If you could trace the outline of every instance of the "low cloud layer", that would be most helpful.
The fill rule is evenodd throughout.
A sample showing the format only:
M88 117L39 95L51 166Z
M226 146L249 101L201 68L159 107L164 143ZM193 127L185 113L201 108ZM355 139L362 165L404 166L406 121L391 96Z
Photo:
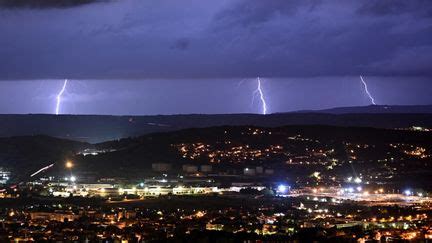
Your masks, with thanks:
M271 77L370 75L393 76L432 76L432 2L427 0L378 0L358 1L266 0L229 0L213 1L191 0L182 1L158 0L143 1L139 0L105 1L99 4L88 4L99 2L95 0L65 1L20 0L16 1L0 0L0 33L0 79L74 78L87 79L205 78L266 76Z
M38 9L51 8L65 8L78 6L86 4L101 2L105 1L103 0L0 0L0 7L3 8L10 8L14 9L27 8L34 8Z

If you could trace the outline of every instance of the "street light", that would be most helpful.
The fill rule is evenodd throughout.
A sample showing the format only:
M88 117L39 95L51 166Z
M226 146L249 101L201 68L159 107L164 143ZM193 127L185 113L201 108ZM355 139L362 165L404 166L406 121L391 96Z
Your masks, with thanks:
M76 179L76 177L72 175L72 169L74 165L71 161L66 161L65 166L69 171L70 172L70 176L69 181L73 183L75 183Z
M65 165L67 167L65 168L71 169L73 167L73 163L71 161L67 161Z

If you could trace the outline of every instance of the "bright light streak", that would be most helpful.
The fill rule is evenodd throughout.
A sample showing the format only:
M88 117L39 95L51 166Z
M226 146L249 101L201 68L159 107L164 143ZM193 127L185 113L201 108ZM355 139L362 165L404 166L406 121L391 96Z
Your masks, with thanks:
M254 92L254 98L258 93L259 95L262 106L262 114L265 115L267 114L267 105L264 93L262 89L261 81L259 77L257 79L257 88Z
M58 94L56 98L56 107L55 114L58 115L59 115L59 113L61 101L62 96L66 88L68 80L66 79L65 78L62 88Z
M33 177L38 174L52 167L54 164L51 164L47 166L40 169L34 173L29 176L32 177Z
M373 105L377 105L376 104L375 100L371 94L368 89L367 83L366 83L361 75L360 74L360 78L362 83L364 87L364 90L368 96L370 100Z

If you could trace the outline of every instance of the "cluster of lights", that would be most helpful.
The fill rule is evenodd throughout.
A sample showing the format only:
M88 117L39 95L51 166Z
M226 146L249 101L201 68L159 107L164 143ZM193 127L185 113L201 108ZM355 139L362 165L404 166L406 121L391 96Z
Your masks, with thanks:
M349 183L353 182L357 184L358 184L362 183L362 179L359 177L354 177L356 178L350 177L348 177L347 180L347 182L351 182Z
M76 177L72 175L73 176L67 177L65 177L64 180L67 181L76 182L77 178Z
M252 160L279 154L284 154L284 150L283 146L279 145L270 145L266 148L260 149L256 149L252 148L248 145L236 146L232 146L225 148L222 150L216 149L210 145L201 143L195 143L187 144L183 143L181 144L171 145L176 148L182 157L194 160L198 158L203 156L208 157L209 161L213 163L218 163L224 160L229 160L235 162L246 160ZM225 141L225 144L231 144L231 141Z
M350 187L343 189L343 192L353 193L356 192L360 192L362 191L362 187L359 186L355 188L354 187Z

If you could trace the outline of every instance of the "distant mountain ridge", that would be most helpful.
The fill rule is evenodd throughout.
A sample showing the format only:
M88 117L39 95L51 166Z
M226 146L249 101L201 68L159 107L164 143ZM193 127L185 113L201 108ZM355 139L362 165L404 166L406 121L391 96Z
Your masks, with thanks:
M317 111L303 111L284 113L278 113L266 115L252 114L224 114L208 115L204 114L176 115L130 116L88 115L57 115L39 114L17 115L0 115L0 137L39 135L44 135L94 143L129 137L134 137L156 132L165 132L191 128L200 128L218 126L237 126L248 125L264 127L275 127L291 125L318 125L364 127L385 128L400 128L414 126L432 127L432 106L367 106L365 107L346 107Z
M350 114L354 113L371 114L369 113L376 114L400 113L405 114L428 114L432 113L432 105L371 105L367 106L343 107L332 108L320 110L305 110L295 111L295 113L318 113L339 114Z

